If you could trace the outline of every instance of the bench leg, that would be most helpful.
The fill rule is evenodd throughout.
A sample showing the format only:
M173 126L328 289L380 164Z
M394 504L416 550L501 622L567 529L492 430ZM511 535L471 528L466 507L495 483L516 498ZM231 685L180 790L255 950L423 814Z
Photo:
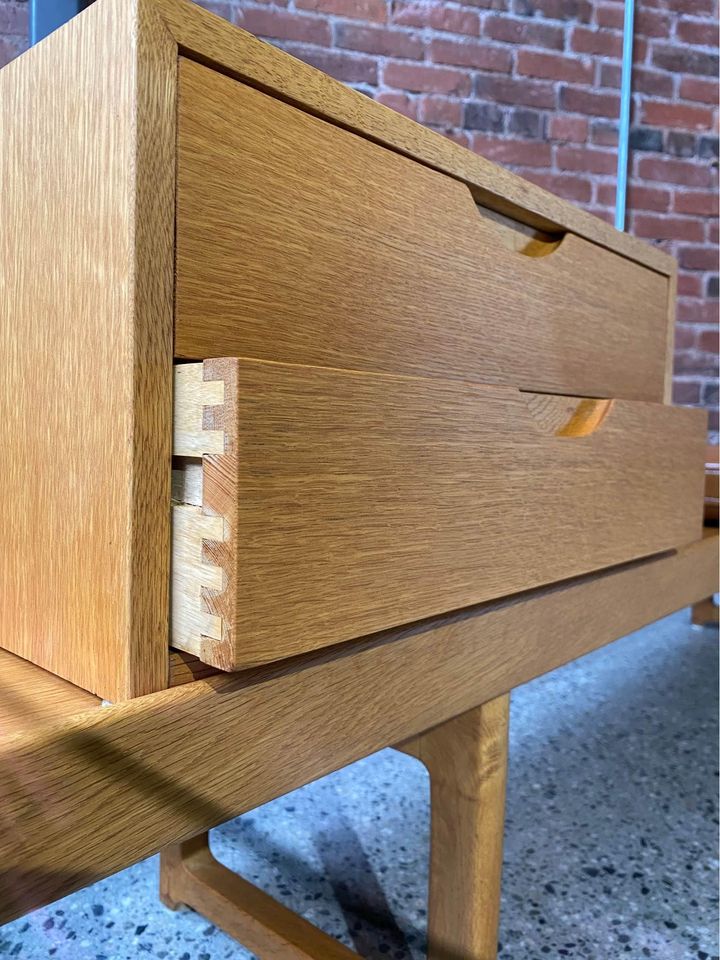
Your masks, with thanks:
M428 923L428 960L496 960L500 901L509 707L508 694L446 722L396 748L417 757L429 770L431 787L431 855ZM160 897L172 910L186 904L260 956L277 960L357 960L357 954L343 946L214 859L205 833L161 852Z
M719 607L715 605L714 598L711 596L693 605L692 610L692 624L702 626L719 623Z
M459 716L398 747L419 759L429 770L431 791L431 852L428 927L428 960L495 960L497 952L502 867L509 714L509 693Z
M160 896L163 903L172 909L187 905L265 960L359 960L356 954L274 899L218 862L210 851L207 833L197 836L186 842L166 848L161 854L160 881Z

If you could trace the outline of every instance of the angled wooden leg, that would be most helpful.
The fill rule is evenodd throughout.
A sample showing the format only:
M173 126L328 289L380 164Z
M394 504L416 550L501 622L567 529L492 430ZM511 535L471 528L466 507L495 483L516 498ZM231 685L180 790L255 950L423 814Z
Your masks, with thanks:
M509 693L459 716L398 747L420 759L429 771L431 788L431 856L428 925L428 960L496 960L501 884L509 709Z
M716 605L712 596L693 605L692 610L692 624L702 626L713 624L719 623L719 612L720 608Z
M173 910L183 904L195 910L264 960L358 960L358 955L293 912L280 904L267 894L225 867L214 858L209 848L208 833L203 833L188 841L165 849L161 854L160 895L163 902Z

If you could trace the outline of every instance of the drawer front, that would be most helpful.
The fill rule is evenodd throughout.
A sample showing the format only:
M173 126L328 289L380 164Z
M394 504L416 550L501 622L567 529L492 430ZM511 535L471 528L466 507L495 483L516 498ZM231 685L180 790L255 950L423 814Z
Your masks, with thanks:
M228 355L295 363L505 383L531 391L662 401L665 375L668 278L577 236L533 237L531 230L476 206L467 185L190 61L180 61L177 224L176 357L191 359Z
M175 498L172 644L222 669L235 669L335 643L666 550L699 538L702 520L705 412L632 401L589 400L522 393L510 387L315 368L235 359L221 359L176 366L176 454L179 458Z

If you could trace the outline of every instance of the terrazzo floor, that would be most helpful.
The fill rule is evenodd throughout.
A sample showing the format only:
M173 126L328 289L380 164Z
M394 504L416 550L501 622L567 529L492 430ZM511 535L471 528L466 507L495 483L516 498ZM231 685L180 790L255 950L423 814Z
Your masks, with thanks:
M691 627L685 610L525 686L513 693L500 959L507 960L650 958L654 960L718 960L717 836L717 633ZM386 750L217 829L213 835L216 856L371 960L416 960L424 955L428 825L428 783L419 762ZM67 960L248 960L252 955L192 911L170 912L157 899L158 861L153 858L0 929L0 957Z

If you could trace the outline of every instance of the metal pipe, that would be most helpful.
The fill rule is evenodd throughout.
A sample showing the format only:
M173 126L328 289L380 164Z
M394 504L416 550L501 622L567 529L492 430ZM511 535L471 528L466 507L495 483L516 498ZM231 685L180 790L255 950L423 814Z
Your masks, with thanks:
M615 227L621 231L625 229L629 154L630 115L631 109L634 30L634 0L625 0L624 15L622 65L617 170L616 200L615 209Z
M91 4L92 0L30 0L30 44L34 45L78 13Z

